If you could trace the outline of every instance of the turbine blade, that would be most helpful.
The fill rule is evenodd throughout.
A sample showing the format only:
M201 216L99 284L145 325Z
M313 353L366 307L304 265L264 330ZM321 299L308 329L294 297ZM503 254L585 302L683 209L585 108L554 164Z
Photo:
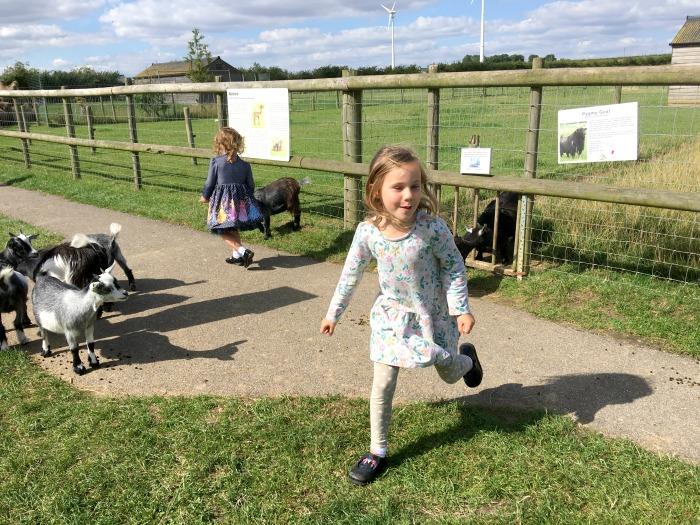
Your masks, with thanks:
M381 7L389 13L390 13L390 9L389 9L385 6L382 4L380 4Z
M395 9L396 4L396 0L395 0L392 5L391 11L394 11Z

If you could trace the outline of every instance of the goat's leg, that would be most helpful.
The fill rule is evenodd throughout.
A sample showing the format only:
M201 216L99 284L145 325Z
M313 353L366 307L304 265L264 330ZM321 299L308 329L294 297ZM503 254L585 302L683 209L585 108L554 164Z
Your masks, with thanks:
M264 218L264 239L266 240L271 238L270 221L271 214L266 212L265 211Z
M294 231L297 231L301 229L300 222L301 212L299 208L297 208L293 213L293 225L292 227Z
M99 360L96 355L94 351L94 326L90 326L86 328L86 343L88 350L88 356L89 364L91 368L99 368L100 364Z
M68 344L72 357L72 364L74 372L79 375L83 375L86 371L86 369L80 358L79 353L79 347L77 337L73 334L66 333L66 337Z
M23 345L27 343L28 340L24 332L24 322L26 315L26 304L22 304L20 303L16 309L16 313L14 323L15 330L19 344Z
M0 350L4 350L8 348L8 346L5 328L2 324L1 315L0 316Z
M47 331L39 326L39 331L42 338L42 351L40 355L43 357L48 357L52 355L52 350L51 352L50 344Z
M118 247L114 253L114 259L126 275L129 285L130 291L136 291L136 286L134 276L132 270L128 267L127 262L120 249Z

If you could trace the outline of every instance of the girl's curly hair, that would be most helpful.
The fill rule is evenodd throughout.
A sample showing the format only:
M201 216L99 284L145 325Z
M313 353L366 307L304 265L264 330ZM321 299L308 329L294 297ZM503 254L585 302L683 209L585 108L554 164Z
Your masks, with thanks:
M213 143L213 149L215 153L221 154L225 154L228 162L233 162L234 156L243 152L244 150L244 138L234 129L230 127L222 127L215 136Z

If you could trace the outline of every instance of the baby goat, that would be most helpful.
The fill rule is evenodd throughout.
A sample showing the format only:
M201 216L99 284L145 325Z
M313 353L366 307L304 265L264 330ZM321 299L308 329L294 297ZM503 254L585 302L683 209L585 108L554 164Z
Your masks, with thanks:
M19 344L24 344L28 341L23 330L23 326L25 322L26 316L28 292L28 283L26 277L8 266L2 266L0 269L0 316L3 313L15 312L14 326ZM6 349L8 344L5 330L0 317L0 349Z
M111 274L113 263L82 290L59 280L41 269L36 276L32 297L34 314L42 336L42 356L47 357L52 354L47 332L64 334L71 352L73 371L81 376L86 370L79 356L79 339L85 337L87 345L90 368L99 368L99 361L94 351L94 326L99 308L105 303L125 301L129 293L122 289Z
M6 244L4 250L0 251L0 264L5 264L15 269L25 260L35 256L39 253L32 247L32 240L38 236L38 234L26 235L20 231L19 236L9 232L10 238Z
M265 240L271 238L270 223L270 216L285 211L289 211L293 217L293 223L292 227L295 231L300 229L300 220L301 212L299 198L299 194L302 186L310 183L311 181L308 177L300 181L290 177L283 177L273 182L262 188L255 190L254 195L255 199L259 205L264 216L264 229L261 225L260 230L264 235Z
M132 292L136 290L136 285L132 270L129 268L116 239L122 228L120 224L113 222L110 226L110 234L88 234L87 237L90 242L99 244L106 250L109 257L108 265L111 265L115 260L126 276L129 284L129 288Z

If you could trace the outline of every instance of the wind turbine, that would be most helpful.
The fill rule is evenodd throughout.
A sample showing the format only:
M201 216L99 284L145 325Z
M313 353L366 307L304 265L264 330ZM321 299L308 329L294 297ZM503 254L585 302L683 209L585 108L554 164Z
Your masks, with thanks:
M394 41L394 20L396 12L395 8L396 0L392 5L391 10L382 4L380 4L383 9L389 14L389 19L388 26L391 30L391 66L393 70L395 66Z
M484 14L485 0L481 0L481 19L480 52L480 63L484 63ZM475 0L471 0L472 5Z

